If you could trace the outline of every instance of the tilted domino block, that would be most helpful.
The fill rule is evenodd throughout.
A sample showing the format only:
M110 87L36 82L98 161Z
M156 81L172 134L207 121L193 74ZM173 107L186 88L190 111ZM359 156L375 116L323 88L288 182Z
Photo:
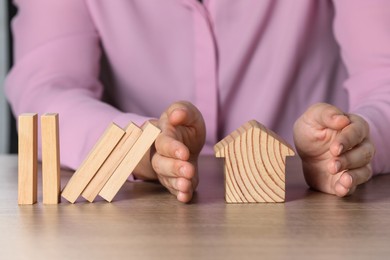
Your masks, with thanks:
M132 123L126 128L126 132L114 150L109 156L102 166L85 189L82 194L84 198L91 202L94 200L106 183L112 175L123 159L130 150L141 134L142 130L137 126Z
M114 197L122 186L126 181L129 176L138 164L154 142L161 130L159 129L149 122L146 122L142 129L142 133L120 164L115 171L111 177L100 192L99 195L109 202L111 202Z
M78 197L83 191L99 169L118 143L125 133L125 131L118 126L113 123L106 129L106 131L92 149L88 156L74 174L65 187L61 195L67 200L72 203L74 203Z

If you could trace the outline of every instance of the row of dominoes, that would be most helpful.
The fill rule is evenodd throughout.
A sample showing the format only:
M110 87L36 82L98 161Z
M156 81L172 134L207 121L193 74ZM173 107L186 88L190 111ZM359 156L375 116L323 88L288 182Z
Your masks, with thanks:
M148 122L140 128L133 123L130 123L125 130L113 123L109 126L69 181L60 195L73 204L81 194L88 201L93 202L98 194L110 203L114 197L154 142L161 130ZM37 140L36 142L37 131L36 114L23 114L19 118L19 204L32 204L36 202L37 184L36 186L37 164ZM54 136L48 129L53 129L41 120L42 134L42 172L43 180L48 179L45 176L57 175L57 183L52 180L46 182L48 187L45 190L45 180L43 183L43 199L45 204L45 198L49 192L49 188L58 187L56 195L56 202L52 201L51 203L58 203L60 186L59 179L60 166L59 159L59 154L58 115L54 114L42 116L42 118L55 115L56 121L56 133ZM55 159L49 155L44 156L45 152L53 154L55 149L57 156ZM54 165L58 171L54 174Z
M214 149L217 157L225 157L225 198L228 203L272 202L283 202L285 198L285 172L286 156L294 155L293 148L280 137L256 121L252 120L242 126L215 145ZM149 122L140 128L131 122L124 130L113 123L107 129L65 187L60 195L73 204L81 194L88 201L93 202L97 195L110 202L143 157L158 136L160 130ZM34 204L37 200L37 114L24 114L19 117L19 179L18 204ZM41 117L42 153L43 204L55 204L59 202L60 194L60 175L58 114L46 114Z

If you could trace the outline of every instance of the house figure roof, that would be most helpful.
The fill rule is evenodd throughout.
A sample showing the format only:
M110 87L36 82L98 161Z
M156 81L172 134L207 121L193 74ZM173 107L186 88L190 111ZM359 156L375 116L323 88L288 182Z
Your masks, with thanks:
M243 125L220 141L214 147L216 157L225 158L224 170L225 178L225 199L227 203L246 203L269 202L285 202L285 174L286 156L293 156L295 153L292 147L278 135L255 120L251 120Z

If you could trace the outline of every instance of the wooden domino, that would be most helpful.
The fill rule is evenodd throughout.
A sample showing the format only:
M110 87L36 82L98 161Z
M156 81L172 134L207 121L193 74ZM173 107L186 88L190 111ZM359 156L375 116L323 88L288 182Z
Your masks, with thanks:
M110 155L85 189L82 194L83 197L90 202L94 200L120 163L135 143L143 131L137 126L132 123L126 128L126 132L118 144Z
M60 197L60 191L61 187L60 180L60 162L59 139L59 130L58 113L49 113L41 116L41 129L42 151L42 182L43 204L58 204Z
M224 170L225 178L225 199L227 203L246 203L269 202L285 202L285 172L286 156L290 156L294 155L293 148L279 136L253 119L242 126L215 145L214 149L216 157L220 157L225 158Z
M113 122L106 130L99 140L92 149L88 155L81 165L74 174L65 187L62 193L61 192L61 196L73 204L91 180L118 143L125 133L125 131L115 124Z
M100 192L99 195L109 202L111 202L114 197L143 157L144 155L149 149L161 131L159 129L149 122L147 122L142 128L142 133L130 150L126 155L115 171L111 177L104 186Z
M37 127L37 114L33 113L27 113L25 114L21 114L18 118L18 204L33 204L37 202Z

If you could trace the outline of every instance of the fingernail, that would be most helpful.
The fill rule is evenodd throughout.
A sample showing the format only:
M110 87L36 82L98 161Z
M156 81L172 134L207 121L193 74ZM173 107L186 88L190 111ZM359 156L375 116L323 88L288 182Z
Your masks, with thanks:
M340 171L341 165L340 161L335 161L335 172L338 173Z
M181 152L178 150L176 150L175 153L175 155L177 159L181 159Z
M351 186L353 183L353 179L351 175L349 175L350 182Z
M344 148L342 144L341 143L338 150L338 154L339 156L342 152Z
M185 175L185 167L182 166L182 168L181 166L179 170L180 176L184 177Z
M350 189L353 183L353 181L352 177L349 173L345 171L341 177L342 178L344 179L342 181L340 178L340 181L344 184L342 184L345 188L349 188Z

